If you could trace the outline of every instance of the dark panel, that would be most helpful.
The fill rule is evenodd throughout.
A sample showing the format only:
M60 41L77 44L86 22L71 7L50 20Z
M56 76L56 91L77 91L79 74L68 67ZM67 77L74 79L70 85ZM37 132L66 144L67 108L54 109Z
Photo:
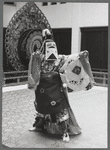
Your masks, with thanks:
M12 5L16 5L15 4L14 2L4 2L4 4Z
M58 3L56 2L51 2L51 5L56 5Z
M47 6L48 4L48 2L44 2L43 1L42 6Z
M81 28L81 51L86 50L90 51L89 52L89 58L91 65L92 68L96 70L96 69L101 70L103 71L108 69L108 27L98 27L100 28L96 27L98 28Z
M63 54L67 55L71 54L71 29L70 28L68 29L52 29L53 31L54 39L57 45L58 51L59 54Z

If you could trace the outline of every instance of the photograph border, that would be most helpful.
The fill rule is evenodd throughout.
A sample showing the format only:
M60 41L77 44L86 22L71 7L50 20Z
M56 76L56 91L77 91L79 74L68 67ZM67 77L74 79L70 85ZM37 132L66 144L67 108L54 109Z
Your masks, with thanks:
M10 0L4 1L5 0L1 1L0 2L0 19L1 17L0 22L0 86L1 84L0 89L0 101L1 99L0 108L1 111L0 112L1 116L0 121L0 129L1 133L0 140L1 141L0 146L0 150L1 148L3 149L7 149L9 148L4 145L2 145L2 91L3 75L3 2L15 2L15 6L16 4L16 2L29 2L30 0L12 0L8 1ZM109 23L108 28L108 140L109 138L108 142L108 146L107 150L108 149L110 148L110 101L109 103L110 95L110 88L109 90L110 84L110 77L109 79L110 73L110 58L109 60L110 56L110 19L108 18ZM42 0L40 1L36 0L32 0L34 2L68 2L85 3L108 3L108 6L110 2L109 0L73 0L69 1L65 0L61 0L57 1L53 0L44 0L46 1ZM110 8L109 6L109 11L108 14L110 18ZM23 148L12 148L15 149L25 149ZM33 149L40 149L38 148L30 148ZM42 149L42 150L47 148L39 148ZM52 148L55 149L55 150L60 148ZM69 148L64 148L65 150ZM76 148L79 149L81 148ZM26 149L28 149L27 147ZM51 149L50 147L49 149ZM82 147L81 149L83 149ZM89 149L88 147L87 149Z

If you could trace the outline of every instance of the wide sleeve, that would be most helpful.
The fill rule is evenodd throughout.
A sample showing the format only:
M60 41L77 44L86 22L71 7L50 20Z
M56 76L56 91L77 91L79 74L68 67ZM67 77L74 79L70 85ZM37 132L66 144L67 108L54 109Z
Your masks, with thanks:
M69 91L73 92L71 91L77 92L75 91L87 90L91 89L93 86L94 79L92 74L91 67L89 61L87 57L85 57L86 51L82 51L84 52L69 55L66 60L62 67L61 66L59 73L60 71L60 76L62 80L62 82L66 84L69 90Z
M41 63L40 54L34 52L31 56L29 64L28 73L28 88L31 89L36 90L38 83L39 85L40 75L40 67Z
M94 83L94 78L92 73L91 66L89 60L89 55L88 51L83 51L83 52L79 54L79 58L82 64L84 69L89 76L92 80Z

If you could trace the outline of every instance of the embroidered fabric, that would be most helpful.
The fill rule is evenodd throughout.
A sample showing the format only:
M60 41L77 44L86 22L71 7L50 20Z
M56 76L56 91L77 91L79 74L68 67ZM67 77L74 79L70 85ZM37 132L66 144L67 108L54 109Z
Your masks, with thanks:
M60 113L55 114L55 121L53 121L53 116L49 114L43 115L44 117L45 122L44 124L44 128L48 133L55 134L62 134L68 131L70 135L71 134L79 134L81 131L80 127L78 125L74 117L75 116L71 117L73 114L72 110L69 108L67 109L62 109ZM61 67L64 64L67 57L67 56L62 55L62 56L60 55L58 60L54 61L45 61L45 59L44 55L42 55L41 66L41 72L45 73L48 72L54 71L58 72ZM37 117L38 116L42 117L42 114L41 113L37 113ZM68 99L67 100L68 102Z
M71 108L72 107L67 107L69 108L63 109L59 112L61 113L58 113L54 114L54 118L53 116L49 114L45 114L45 116L43 113L44 119L44 128L48 133L55 134L64 134L65 132L69 132L68 133L73 135L81 133L81 129L78 124L75 117L73 112ZM36 65L40 68L37 69L37 71L40 70L40 73L53 72L51 71L59 72L63 73L61 69L62 67L68 59L69 58L69 54L68 56L63 55L59 55L57 60L47 61L46 62L44 54L41 54L40 57L40 65ZM78 66L71 71L76 72L74 73L79 74L81 70ZM69 103L68 100L67 90L65 87L65 93L67 100L68 104ZM42 117L42 114L38 113L36 114ZM39 74L38 71L37 73ZM40 81L40 76L39 79ZM35 108L37 105L36 103L36 105ZM84 67L84 64L83 65Z
M67 132L70 134L68 135L77 135L81 133L81 129L78 124L74 115L73 110L72 112L71 108L67 108L69 109L62 110L62 113L55 114L56 120L56 122L52 122L52 119L50 114L45 115L44 119L45 121L44 128L48 133L53 134L61 134L61 135ZM37 112L37 116L41 117L42 119L42 114L38 113Z

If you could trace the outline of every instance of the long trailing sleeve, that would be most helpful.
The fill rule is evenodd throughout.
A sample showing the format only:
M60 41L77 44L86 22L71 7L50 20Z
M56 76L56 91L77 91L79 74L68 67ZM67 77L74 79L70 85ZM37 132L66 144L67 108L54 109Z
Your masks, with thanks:
M41 67L40 69L41 61L40 54L36 52L34 52L31 56L30 62L29 62L28 77L28 88L30 89L34 89L35 90L36 89L38 84L39 84L40 77Z

